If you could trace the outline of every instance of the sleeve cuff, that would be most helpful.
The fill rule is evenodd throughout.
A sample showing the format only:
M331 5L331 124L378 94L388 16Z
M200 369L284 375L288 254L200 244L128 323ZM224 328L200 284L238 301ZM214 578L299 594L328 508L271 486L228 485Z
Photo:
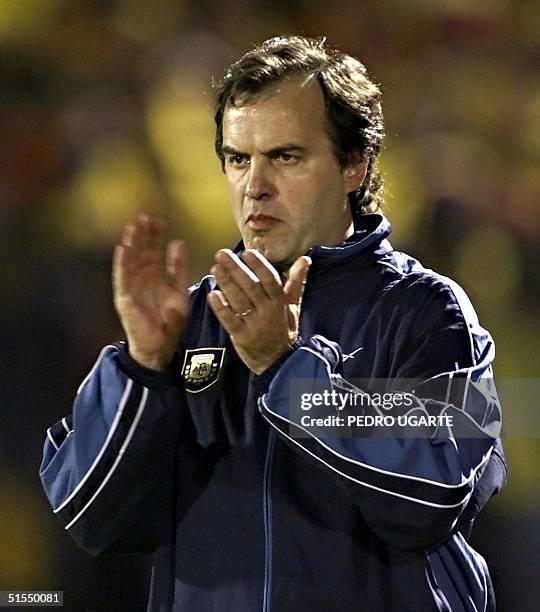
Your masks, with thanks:
M123 343L118 343L118 363L120 368L130 379L139 384L152 390L163 391L176 386L180 386L181 381L179 376L180 370L178 361L178 357L176 353L170 365L164 371L157 371L144 367L134 360L129 354L127 344Z
M288 350L263 372L259 375L251 372L250 379L250 383L256 390L259 395L265 393L274 377L288 357L295 352L298 348L304 344L303 340L299 335L293 344L291 344Z

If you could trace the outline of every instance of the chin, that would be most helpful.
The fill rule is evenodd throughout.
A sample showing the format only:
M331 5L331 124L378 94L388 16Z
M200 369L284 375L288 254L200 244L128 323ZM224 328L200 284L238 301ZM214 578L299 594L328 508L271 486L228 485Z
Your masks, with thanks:
M244 241L246 248L256 250L260 253L277 269L281 271L286 271L294 261L296 258L286 251L281 245L269 244L268 238L264 236L256 236Z
M281 256L278 254L266 253L262 253L271 264L279 271L286 272L290 267L294 261L294 259L288 258L285 256Z

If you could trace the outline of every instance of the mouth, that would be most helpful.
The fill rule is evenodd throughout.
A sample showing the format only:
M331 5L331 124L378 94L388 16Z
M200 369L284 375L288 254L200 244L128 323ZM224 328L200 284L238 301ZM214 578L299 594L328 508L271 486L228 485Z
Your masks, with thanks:
M255 231L262 231L270 229L276 225L282 222L278 219L269 215L259 214L250 214L246 221L246 225L251 229Z

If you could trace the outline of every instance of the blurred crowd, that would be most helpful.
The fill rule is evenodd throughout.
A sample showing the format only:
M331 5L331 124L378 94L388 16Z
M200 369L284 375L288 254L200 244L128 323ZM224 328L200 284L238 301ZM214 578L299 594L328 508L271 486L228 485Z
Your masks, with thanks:
M330 6L321 0L238 0L231 3L201 0L0 0L0 250L2 257L0 296L3 346L0 376L0 589L63 589L68 611L145 610L148 559L92 559L78 551L56 523L41 491L37 474L45 429L70 411L73 394L103 345L123 336L111 304L110 254L124 223L143 210L166 218L171 236L186 237L193 253L193 281L206 273L216 248L235 245L237 234L229 214L224 182L213 147L212 84L234 58L265 38L285 32L324 37L361 59L381 87L388 134L381 162L386 184L386 212L394 226L392 244L463 284L497 344L496 374L501 377L532 378L540 376L540 168L540 3L536 0L379 0L375 2L340 0ZM504 441L511 472L508 486L483 513L473 535L474 545L489 558L501 610L540 610L540 594L532 589L539 525L537 471L540 460L539 439L509 437Z

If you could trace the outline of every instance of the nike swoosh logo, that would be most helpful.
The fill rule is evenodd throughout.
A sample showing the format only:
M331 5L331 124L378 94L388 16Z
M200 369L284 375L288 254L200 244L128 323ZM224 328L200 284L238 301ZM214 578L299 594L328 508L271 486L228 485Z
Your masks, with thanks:
M353 359L356 353L357 353L362 350L363 350L363 347L360 347L348 354L343 354L343 360L344 362L348 360L349 359Z

